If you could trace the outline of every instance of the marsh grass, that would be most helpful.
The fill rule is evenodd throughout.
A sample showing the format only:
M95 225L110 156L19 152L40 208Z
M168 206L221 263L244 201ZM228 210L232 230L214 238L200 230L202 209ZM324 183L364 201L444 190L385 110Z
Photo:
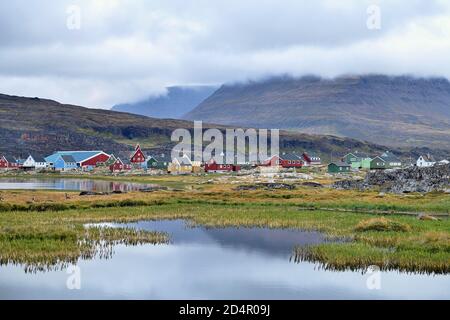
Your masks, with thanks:
M167 235L148 233L125 229L111 230L85 229L84 224L115 222L126 223L147 220L184 219L196 225L214 228L219 227L255 227L284 228L319 231L334 239L346 239L346 241L328 242L315 246L295 249L293 261L306 260L316 262L329 269L364 269L371 265L377 265L385 269L394 269L412 272L450 273L450 220L445 218L438 221L422 221L413 216L396 215L397 210L416 214L424 212L446 214L450 213L450 196L440 193L421 195L387 195L380 198L376 192L341 191L326 189L312 189L299 187L295 190L283 190L271 191L261 190L240 192L234 191L235 185L202 184L200 189L197 184L203 181L193 177L177 177L178 181L170 177L172 183L190 184L194 187L181 192L159 191L152 193L134 193L106 196L81 197L71 192L68 200L62 192L39 191L33 192L20 191L0 192L3 200L0 204L0 264L16 263L32 266L58 266L75 262L81 258L89 259L96 255L108 256L116 244L135 245L168 241ZM386 210L386 214L371 214L363 210ZM355 212L341 212L348 209Z
M396 232L407 232L412 230L409 225L381 217L382 218L374 218L362 221L355 227L355 231L360 232L374 231L381 232L393 231Z

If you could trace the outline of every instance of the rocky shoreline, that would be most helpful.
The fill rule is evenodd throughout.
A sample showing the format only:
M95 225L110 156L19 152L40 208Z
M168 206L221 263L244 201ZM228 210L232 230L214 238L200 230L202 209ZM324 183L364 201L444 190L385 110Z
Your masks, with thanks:
M366 190L378 188L381 192L400 193L410 193L415 192L426 193L434 191L439 191L450 192L450 164L425 168L413 167L405 169L380 171L372 171L367 174L365 180L345 180L336 182L331 186L336 189L342 189L347 190L351 189Z

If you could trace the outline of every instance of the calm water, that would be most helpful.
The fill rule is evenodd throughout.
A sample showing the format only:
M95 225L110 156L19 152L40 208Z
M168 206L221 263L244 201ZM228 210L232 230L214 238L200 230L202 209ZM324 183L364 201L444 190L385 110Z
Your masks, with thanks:
M413 299L450 299L450 276L411 275L397 272L384 272L380 274L381 290L369 290L366 285L370 275L354 272L335 272L320 270L317 265L309 263L296 264L290 261L293 246L319 243L325 240L320 234L289 230L243 229L228 228L224 229L188 228L184 221L161 221L159 222L144 222L128 225L139 229L165 231L171 235L172 243L168 245L146 245L133 247L117 246L112 258L108 260L96 259L79 262L81 286L81 290L68 290L66 284L68 277L66 270L33 274L25 274L23 266L10 266L0 267L0 299L20 298L35 299L201 299Z
M78 191L106 192L119 191L125 192L128 191L136 191L150 186L145 184L122 182L117 182L83 179L68 179L64 178L44 179L37 179L29 178L25 179L9 178L0 178L0 190L55 190Z

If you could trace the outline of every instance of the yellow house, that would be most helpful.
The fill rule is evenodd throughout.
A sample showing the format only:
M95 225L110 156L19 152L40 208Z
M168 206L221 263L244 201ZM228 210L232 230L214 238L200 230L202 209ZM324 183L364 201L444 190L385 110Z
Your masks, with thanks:
M193 164L189 157L185 155L182 157L177 157L173 158L171 163L169 164L168 168L168 172L171 174L189 174L193 172Z

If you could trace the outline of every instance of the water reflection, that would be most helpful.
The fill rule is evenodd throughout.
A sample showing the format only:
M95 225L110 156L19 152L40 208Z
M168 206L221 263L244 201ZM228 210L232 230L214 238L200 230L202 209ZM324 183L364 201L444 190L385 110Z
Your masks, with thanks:
M317 265L308 262L294 263L289 261L293 246L319 243L324 240L323 235L290 230L277 230L242 228L211 229L199 227L191 228L183 221L158 221L124 225L144 230L167 232L171 237L171 245L116 246L111 259L80 260L77 264L80 268L81 290L67 290L66 283L68 276L64 270L26 275L20 267L11 265L0 268L0 298L57 299L413 299L450 299L450 276L413 275L396 272L381 272L381 290L369 290L367 286L368 276L358 272L331 272L317 269ZM123 225L107 225L118 227Z
M138 191L143 189L155 187L155 185L123 182L106 181L85 179L68 179L64 178L44 179L26 178L28 179L10 178L2 178L0 181L0 190L55 190L78 191L103 192L125 192Z
M182 220L176 220L174 221L147 221L122 225L116 224L111 224L108 226L125 227L140 230L168 232L171 236L171 241L176 244L215 244L225 248L240 250L255 251L264 252L273 255L285 257L287 260L292 254L293 249L296 245L303 246L312 245L322 243L326 241L326 237L322 234L317 232L308 232L296 230L286 229L252 228L216 228L194 227Z

